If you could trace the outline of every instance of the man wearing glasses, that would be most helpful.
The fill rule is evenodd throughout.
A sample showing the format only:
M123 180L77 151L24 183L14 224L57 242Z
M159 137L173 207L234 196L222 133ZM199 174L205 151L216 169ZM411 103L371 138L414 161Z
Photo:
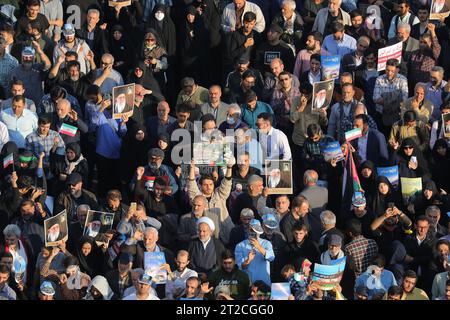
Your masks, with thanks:
M100 87L100 89L103 94L107 93L111 93L113 88L117 86L122 86L124 83L123 79L120 73L113 69L114 59L112 55L107 53L102 56L101 60L101 64L100 68L94 71L94 77L95 79L94 84Z

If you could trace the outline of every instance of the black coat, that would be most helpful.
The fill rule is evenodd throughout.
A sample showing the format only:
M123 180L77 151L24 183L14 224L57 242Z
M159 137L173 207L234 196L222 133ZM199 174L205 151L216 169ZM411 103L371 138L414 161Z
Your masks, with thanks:
M108 44L107 40L107 36L104 30L101 29L98 23L94 30L93 49L91 46L91 51L94 52L94 60L96 65L98 66L102 65L100 63L102 55L109 52ZM80 29L76 30L76 37L85 41L89 43L88 39L88 35L87 24L86 24Z
M290 264L294 266L297 271L301 271L301 266L304 260L307 259L313 263L320 263L320 252L317 243L307 238L303 242L303 243L299 245L294 241L290 243L285 246L286 264Z
M193 249L195 244L199 244L200 240L198 238L190 242L188 252L189 252L190 260L190 268L198 272L199 273L203 272L208 274L212 272L218 268L220 268L222 259L222 254L225 250L224 246L220 240L213 237L212 237L210 241L213 241L214 246L216 255L216 262L214 267L210 270L205 270L198 266L199 261L199 257L196 257L193 253Z

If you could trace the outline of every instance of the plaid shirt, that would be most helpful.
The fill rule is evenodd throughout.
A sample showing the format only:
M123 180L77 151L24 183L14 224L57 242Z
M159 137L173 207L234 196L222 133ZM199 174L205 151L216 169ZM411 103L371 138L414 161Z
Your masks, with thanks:
M45 152L45 156L43 160L44 167L49 167L49 162L50 150L53 148L54 140L57 136L58 140L57 148L58 154L63 154L65 146L64 142L59 133L53 130L49 130L49 134L45 137L39 135L38 130L31 133L25 138L26 142L25 148L30 151L38 158L41 152Z
M374 239L367 239L360 235L353 239L350 243L346 245L344 250L346 255L350 255L353 257L356 269L356 272L358 275L366 271L368 267L370 262L378 252L378 247Z
M437 38L433 36L431 50L423 54L419 51L414 52L411 56L409 63L408 78L411 83L423 82L425 83L429 81L431 69L436 65L436 62L439 57L441 51L441 47Z
M10 75L11 71L19 65L19 64L16 58L15 58L11 55L7 53L5 53L3 58L0 58L0 84L4 89L9 88L10 84Z
M375 101L381 98L383 94L391 92L400 91L402 95L402 100L406 100L408 97L408 85L407 80L402 74L398 74L392 81L388 80L387 75L382 75L377 78L375 84L373 96L373 100ZM383 109L383 105L376 104L376 112L382 113Z
M309 138L308 137L304 144L304 153L310 157L317 156L322 154L322 149L329 143L334 141L334 139L327 135L323 135L318 142L314 142Z
M126 275L126 276L122 278L119 276L118 286L119 288L120 298L124 297L123 296L123 294L126 288L126 286L128 282L129 274Z

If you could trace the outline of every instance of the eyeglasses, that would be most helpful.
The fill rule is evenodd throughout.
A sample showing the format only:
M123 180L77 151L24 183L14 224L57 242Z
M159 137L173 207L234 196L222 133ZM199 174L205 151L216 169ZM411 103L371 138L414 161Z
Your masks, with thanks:
M413 147L411 146L406 146L402 149L406 149L404 150L409 149L413 149Z

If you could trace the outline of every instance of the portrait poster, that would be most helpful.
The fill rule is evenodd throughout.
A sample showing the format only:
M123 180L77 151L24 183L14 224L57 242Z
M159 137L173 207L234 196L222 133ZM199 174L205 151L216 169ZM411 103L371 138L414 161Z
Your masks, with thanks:
M378 167L377 170L377 175L380 176L385 176L393 186L393 187L397 188L399 183L399 176L398 165L394 165L396 166L386 167Z
M401 60L403 47L403 42L399 42L395 44L390 46L379 49L378 50L378 54L377 71L382 71L386 69L386 64L387 60L392 59L397 59L400 64Z
M449 138L450 138L450 113L447 113L442 115L442 122L444 130L444 137Z
M112 101L113 119L119 119L125 115L130 117L133 113L134 108L135 90L135 83L114 87L112 91Z
M165 284L167 280L167 271L161 269L161 266L166 263L165 255L164 252L144 252L144 267L145 273L151 276L154 283L159 284Z
M222 166L226 166L226 160L233 154L226 140L226 139L212 139L208 141L193 142L193 150L194 160L196 165Z
M285 282L281 283L272 283L271 286L271 296L270 300L288 300L289 296L291 295L290 284L289 282Z
M324 80L336 79L339 77L340 69L340 56L336 55L332 56L321 56L322 73Z
M266 186L269 190L269 194L293 194L292 167L292 160L276 160L265 160L266 178Z
M432 0L430 7L430 11L429 20L439 20L444 19L449 16L450 12L450 0Z
M49 218L44 221L44 226L45 246L48 247L53 246L57 246L59 241L66 240L68 239L68 231L67 214L66 210L64 210L53 217Z
M334 87L334 79L317 82L313 83L313 90L312 109L313 111L329 107L332 99Z
M319 288L323 290L331 290L335 288L340 282L342 278L345 269L346 263L346 257L344 256L343 258L335 260L332 265L324 265L316 263L314 265L314 270L312 276L312 281L316 282Z
M85 223L83 234L87 236L94 237L94 238L100 233L105 233L112 229L113 224L114 220L114 213L96 211L92 210L88 210Z
M108 5L111 7L119 6L119 5L124 7L125 6L130 6L132 1L130 0L108 0Z

